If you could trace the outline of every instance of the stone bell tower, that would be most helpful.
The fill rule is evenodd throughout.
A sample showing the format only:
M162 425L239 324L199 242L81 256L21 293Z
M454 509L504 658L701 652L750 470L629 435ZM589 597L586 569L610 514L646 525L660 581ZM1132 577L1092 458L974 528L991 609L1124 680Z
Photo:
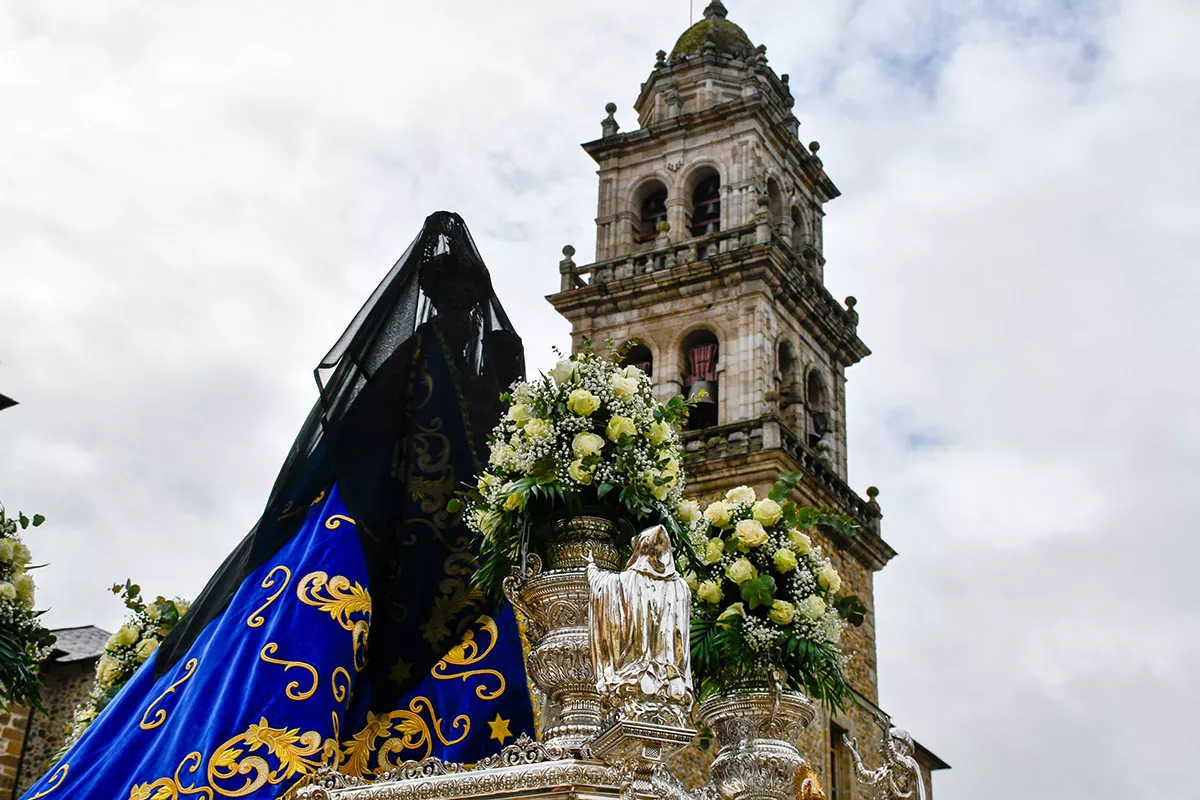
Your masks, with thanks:
M877 689L873 577L896 553L880 536L880 510L873 487L865 500L847 485L845 370L871 353L858 336L854 297L840 303L825 289L822 223L825 205L840 194L817 155L818 143L801 144L788 77L768 67L765 45L755 46L719 0L714 0L669 52L661 51L634 104L639 128L621 133L610 102L600 138L582 145L598 164L599 188L595 262L579 266L572 246L563 248L560 291L547 299L572 323L572 340L639 342L626 358L651 374L660 398L705 393L684 437L690 496L707 501L742 483L765 492L782 471L800 471L805 478L795 498L801 502L838 508L855 519L857 536L824 543L849 588L869 609L866 624L846 631L842 646L851 656L847 675L860 705L832 720L822 715L809 731L805 752L830 800L865 796L853 784L850 756L840 739L845 731L874 751L881 737ZM944 762L918 744L919 758L928 770L945 768Z

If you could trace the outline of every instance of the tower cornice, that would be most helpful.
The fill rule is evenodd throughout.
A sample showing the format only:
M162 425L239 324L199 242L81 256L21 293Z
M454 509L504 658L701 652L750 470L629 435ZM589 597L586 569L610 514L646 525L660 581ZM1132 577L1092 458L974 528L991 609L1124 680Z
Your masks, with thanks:
M643 150L651 143L676 139L697 138L707 132L721 130L745 118L758 118L763 133L782 154L796 164L824 203L841 195L840 191L825 171L820 159L808 151L783 123L777 109L775 114L762 94L741 98L655 122L648 126L583 143L582 147L602 169L612 159Z
M854 365L870 354L869 348L857 335L857 313L841 305L793 252L776 242L754 243L755 226L746 226L629 256L624 256L571 269L563 274L563 290L546 298L560 314L577 325L598 314L631 311L664 304L676 299L715 292L723 286L739 285L741 294L759 293L782 305L841 365Z

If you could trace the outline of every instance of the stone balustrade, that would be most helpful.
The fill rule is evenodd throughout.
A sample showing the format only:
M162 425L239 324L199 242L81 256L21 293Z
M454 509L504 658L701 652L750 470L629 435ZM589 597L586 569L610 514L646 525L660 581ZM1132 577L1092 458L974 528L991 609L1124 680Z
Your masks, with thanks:
M778 418L769 417L740 422L685 433L683 437L685 460L694 463L753 453L774 447L782 449L790 455L808 482L826 498L829 504L848 513L860 529L878 536L881 513L873 494L870 500L865 500L846 484L820 455L802 443L792 431L779 423ZM777 443L770 441L777 437L781 440ZM764 429L771 428L764 437Z

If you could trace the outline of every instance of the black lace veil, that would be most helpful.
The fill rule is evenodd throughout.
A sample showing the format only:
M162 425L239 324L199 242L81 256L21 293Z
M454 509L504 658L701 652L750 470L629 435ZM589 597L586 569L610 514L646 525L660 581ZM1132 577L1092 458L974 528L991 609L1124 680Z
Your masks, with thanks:
M320 395L290 450L260 519L211 579L188 614L162 644L155 669L160 675L183 656L203 628L222 612L247 576L273 556L299 530L309 506L336 482L357 527L371 573L383 568L390 556L389 541L397 532L403 491L395 461L402 454L407 431L406 398L420 375L414 374L415 354L426 332L440 342L457 385L458 408L447 413L462 413L477 468L485 461L487 435L500 415L499 393L525 374L522 344L493 291L489 274L461 216L441 211L428 216L423 228L314 371Z

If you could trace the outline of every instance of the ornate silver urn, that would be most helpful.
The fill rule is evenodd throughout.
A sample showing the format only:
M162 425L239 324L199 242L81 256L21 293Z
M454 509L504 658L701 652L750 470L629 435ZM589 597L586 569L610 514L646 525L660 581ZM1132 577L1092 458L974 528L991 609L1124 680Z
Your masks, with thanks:
M510 601L525 617L530 649L526 664L530 678L545 700L539 716L540 740L548 746L577 748L592 740L601 730L600 701L591 653L588 626L589 587L585 570L589 553L597 565L612 570L619 569L619 552L616 545L617 526L611 520L594 516L576 516L555 522L544 569L540 557L529 555L525 570L504 580L504 591Z
M806 764L795 743L815 717L815 705L804 695L778 686L772 687L764 685L739 688L707 699L699 707L699 717L712 731L717 754L710 769L711 786L721 796L730 800L788 800L796 795L795 782L798 773Z

